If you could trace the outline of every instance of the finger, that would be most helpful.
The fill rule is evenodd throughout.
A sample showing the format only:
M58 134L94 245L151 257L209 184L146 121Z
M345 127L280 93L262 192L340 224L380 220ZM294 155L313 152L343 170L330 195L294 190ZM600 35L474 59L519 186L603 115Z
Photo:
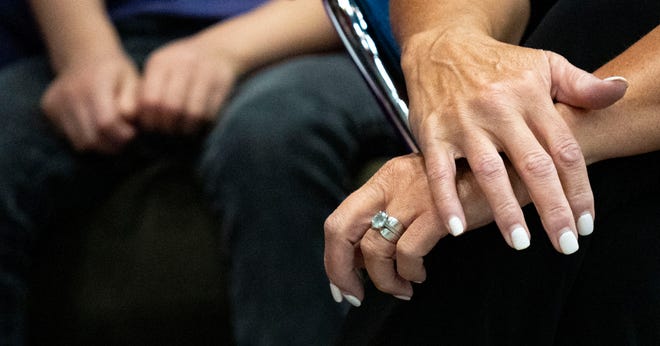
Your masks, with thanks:
M401 239L389 240L378 230L372 228L363 238L360 244L361 251L366 269L372 282L380 291L391 294L400 299L410 300L413 293L409 280L399 275L397 270L399 258L399 249L407 253L417 249L410 249L400 246ZM416 222L418 217L424 213L435 215L435 223L438 227L430 231L447 233L432 204L432 199L428 191L428 182L425 178L422 162L418 161L420 167L412 167L400 166L394 169L409 168L405 170L410 175L404 179L414 178L410 180L398 180L402 185L407 186L404 193L389 189L390 199L385 210L389 217L395 218L401 224L401 238L406 237L406 226ZM423 218L422 222L427 221Z
M467 140L466 153L468 162L476 180L492 211L495 220L505 240L509 246L517 250L522 250L530 246L530 237L523 213L515 195L508 176L504 162L494 145L484 135L474 134Z
M424 161L421 155L408 155L390 161L373 177L377 180L383 178L384 191L388 197L386 212L398 221L402 227L403 234L398 241L386 239L387 235L375 230L367 233L360 244L366 268L373 283L382 291L401 299L409 300L412 295L412 287L408 279L400 275L398 271L401 253L405 256L417 250L417 244L406 242L402 239L410 239L404 226L414 224L418 225L423 224L432 226L422 230L425 232L440 233L444 235L448 233L436 211L428 186L428 182L425 172ZM430 244L425 244L421 247L425 249ZM426 218L422 215L433 215ZM406 244L414 245L406 248Z
M428 182L438 214L446 228L452 235L457 236L464 232L466 223L464 214L456 189L456 172L455 157L444 142L437 139L433 134L425 137L423 148L427 178Z
M116 96L116 92L118 81L107 79L99 80L97 91L89 100L95 129L98 135L97 144L105 152L113 153L118 151L131 139L134 134L132 127L122 118L119 112L119 107Z
M162 113L159 118L159 129L166 133L172 134L181 132L181 126L185 116L188 88L196 83L188 71L177 70L171 74L164 92L164 99L160 101L164 105L161 107Z
M355 251L365 233L369 230L374 210L381 210L385 207L384 197L380 189L376 188L374 183L368 181L365 185L347 197L343 203L327 218L324 225L325 237L324 266L330 281L352 305L359 306L364 297L364 290L361 279L355 270L356 264ZM337 300L337 290L333 290L333 297Z
M71 116L66 117L64 121L74 123L65 126L71 126L72 130L74 131L69 137L74 145L75 149L79 151L85 151L98 150L100 147L98 141L98 136L92 115L91 107L83 103L79 103L71 109Z
M196 82L191 84L186 99L185 111L186 115L182 127L182 132L187 135L192 134L197 132L205 120L210 118L217 109L212 109L209 104L209 100L214 96L212 90L213 87L211 81L207 78L196 78Z
M545 229L549 236L555 248L560 252L568 255L576 252L579 248L576 235L573 214L564 192L557 170L551 157L541 145L528 127L522 126L511 129L504 144L505 151L528 190L530 196L538 211Z
M543 140L548 152L551 156L558 173L564 193L571 209L579 234L585 236L593 233L593 222L595 214L594 199L590 184L585 160L579 144L566 124L558 113L553 104L549 103L545 106L546 110L542 115L537 113L535 117L544 117L543 122L546 126L537 126L533 128ZM542 122L540 120L531 124ZM549 114L554 116L547 116Z
M152 131L156 130L158 125L159 120L158 117L162 114L161 101L164 97L165 89L169 76L163 73L156 73L150 63L147 63L143 81L140 87L140 97L139 101L140 113L140 117L139 121L141 125L145 130Z
M578 68L573 65L565 58L557 54L550 52L546 52L550 66L551 72L552 94L553 98L558 102L567 104L575 107L579 107L589 109L600 109L608 107L623 97L627 91L628 83L623 77L612 77L602 80L592 74Z
M73 110L61 110L62 114L56 114L51 111L49 117L62 132L76 151L82 151L87 149L86 146L87 140L82 127Z
M120 115L129 122L133 122L135 119L137 108L139 88L139 79L134 76L127 76L121 80L116 91L116 98Z
M439 240L447 234L447 233L437 215L429 212L421 215L411 223L397 243L396 250L396 265L399 276L406 280L417 283L423 283L426 279L426 270L423 264L424 258L435 246Z
M121 152L124 147L137 135L137 131L134 125L122 118L117 120L113 127L114 127L112 135L107 135L104 133L100 133L100 140L99 142L104 144L104 148L103 152L111 154L115 154Z
M379 231L373 229L365 234L360 244L364 260L365 267L371 280L377 289L385 293L391 294L404 300L409 300L413 293L412 286L410 282L398 275L395 262L396 244L389 241L381 235Z
M212 95L208 100L208 104L207 106L210 112L210 115L213 116L219 112L222 106L226 100L228 96L230 91L230 87L226 85L216 85L212 94Z

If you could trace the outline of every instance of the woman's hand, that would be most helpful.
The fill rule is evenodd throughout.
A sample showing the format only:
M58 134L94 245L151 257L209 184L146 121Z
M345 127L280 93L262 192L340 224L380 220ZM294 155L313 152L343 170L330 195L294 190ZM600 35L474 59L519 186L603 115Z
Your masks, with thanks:
M109 54L92 55L71 62L61 69L42 97L41 104L45 114L66 136L77 151L94 151L104 153L116 153L135 137L136 130L130 119L135 109L137 87L139 82L139 77L136 66L122 51Z
M528 232L521 208L516 199L500 152L506 155L527 188L555 248L566 255L578 251L577 233L588 234L593 230L594 202L581 149L572 132L554 107L554 102L562 102L573 106L594 109L607 107L623 96L628 84L620 79L602 80L573 66L557 54L502 43L484 35L458 30L422 32L410 38L403 48L402 62L410 99L410 126L424 154L428 179L434 202L443 227L455 235L464 232L466 219L456 188L456 159L465 157L493 212L495 220L507 239L513 233Z
M325 268L331 283L333 296L339 303L344 295L352 305L359 306L364 296L363 286L358 270L365 268L378 289L402 299L410 299L412 292L411 282L423 282L426 278L423 258L447 232L433 204L424 168L425 164L422 155L412 154L390 160L364 185L352 194L330 215L325 224ZM493 222L492 213L472 173L462 166L457 173L457 189L460 200L464 204L469 230ZM371 227L371 220L377 211L385 211L402 223L404 231L396 244L387 240ZM521 206L530 202L522 184L512 170L511 181ZM530 245L526 234L505 235L505 239L513 248L522 249Z
M411 282L422 282L427 278L422 260L448 231L434 204L425 168L427 164L422 156L417 153L391 159L368 181L359 189L350 195L327 219L325 225L325 265L335 300L342 301L342 295L354 305L358 306L365 295L358 270L364 267L378 289L404 299L409 299L412 294ZM464 160L457 160L455 191L464 211L467 222L466 230L471 230L492 222L494 217L486 196L482 190L478 180ZM579 140L584 143L582 155L590 158L600 149L592 141L594 125L603 120L599 112L587 111L562 104L556 104L555 109ZM388 241L375 230L371 229L371 218L381 210L396 218L402 223L404 231L396 243ZM509 161L503 158L504 169L517 206L525 206L532 201L525 185ZM518 250L526 249L530 244L529 234L524 228L510 232L502 232L502 236L509 246Z
M237 69L228 52L223 52L207 40L203 32L194 36L182 39L156 50L147 61L140 93L140 108L138 123L146 130L172 134L194 134L204 126L214 120L221 106L233 88L237 77Z

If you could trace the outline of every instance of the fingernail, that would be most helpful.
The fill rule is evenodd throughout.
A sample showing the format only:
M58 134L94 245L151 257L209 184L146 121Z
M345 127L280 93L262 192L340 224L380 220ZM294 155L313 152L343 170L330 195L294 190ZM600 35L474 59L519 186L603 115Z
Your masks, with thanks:
M519 250L527 249L530 245L530 240L528 235L524 228L518 225L511 233L511 239L514 249Z
M563 254L568 255L575 253L579 248L577 239L573 233L570 229L565 229L563 234L560 236L559 241L560 248Z
M583 236L587 236L591 234L593 232L594 228L594 221L592 216L591 213L586 213L582 215L578 218L577 224L577 228L579 235Z
M449 223L449 229L450 233L454 236L458 236L464 232L464 227L462 222L459 217L454 216L449 219L448 225Z
M357 307L361 306L361 301L357 298L351 295L344 294L343 296L352 306Z
M629 85L629 83L627 79L621 76L610 76L612 77L605 78L604 81L613 81L622 82L626 84L627 85Z
M603 79L603 80L607 82L615 82L620 83L624 85L627 90L630 85L630 83L628 83L628 80L620 76L614 76Z
M340 303L343 299L342 293L341 292L339 288L335 285L331 283L330 284L330 288L332 296L335 301L335 302Z
M394 295L395 298L406 301L410 301L411 299L411 297L402 295Z

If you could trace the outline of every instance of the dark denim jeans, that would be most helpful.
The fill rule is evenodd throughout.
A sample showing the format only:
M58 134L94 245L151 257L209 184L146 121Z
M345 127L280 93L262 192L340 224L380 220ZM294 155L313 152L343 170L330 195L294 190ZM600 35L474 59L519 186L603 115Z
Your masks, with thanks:
M58 136L39 110L39 98L52 77L44 56L25 60L0 72L0 344L20 345L25 342L25 307L27 299L26 276L30 267L31 245L46 227L56 209L65 206L81 210L125 174L147 161L163 155L179 155L197 165L211 202L221 219L230 257L230 291L234 332L238 345L327 345L336 337L346 309L331 299L322 261L324 219L354 186L355 176L369 158L391 156L403 150L355 67L343 53L301 58L257 72L242 82L201 146L192 145L194 161L189 159L191 146L176 139L142 138L119 157L75 154L63 138ZM136 61L142 62L151 50L178 34L161 36L125 35L125 45Z
M238 93L226 110L220 126L213 131L204 150L201 168L207 190L212 197L215 208L220 211L231 256L230 292L235 334L240 344L286 344L313 345L328 344L337 331L346 307L338 306L328 295L329 286L323 267L323 221L355 185L355 176L369 158L391 156L402 150L389 125L379 110L365 84L348 58L343 55L302 59L264 72L243 84Z

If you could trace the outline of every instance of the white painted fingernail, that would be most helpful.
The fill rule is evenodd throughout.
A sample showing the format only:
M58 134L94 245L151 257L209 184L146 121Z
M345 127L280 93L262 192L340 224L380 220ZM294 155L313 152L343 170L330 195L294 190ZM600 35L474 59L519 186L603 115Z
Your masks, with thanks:
M448 222L449 226L449 230L450 232L453 236L457 236L463 233L464 232L464 228L463 223L460 219L460 218L454 216L450 218Z
M570 229L565 229L563 234L560 236L559 241L560 248L563 254L568 255L575 253L579 248L578 242L576 237Z
M343 296L352 306L357 307L361 306L361 301L357 298L355 296L344 294Z
M410 296L398 295L394 295L395 298L406 301L410 301L411 299L411 297Z
M335 301L335 302L340 303L343 299L342 293L341 292L339 288L335 285L331 283L330 284L330 288L332 296Z
M591 234L593 232L594 228L594 221L592 216L591 213L585 213L578 218L577 224L577 228L579 235L583 236L587 236Z
M629 83L627 79L621 76L610 76L612 77L605 78L604 81L614 81L623 82L628 85Z
M514 249L519 250L527 249L530 245L530 240L528 235L525 229L521 226L517 226L511 233L511 241Z

